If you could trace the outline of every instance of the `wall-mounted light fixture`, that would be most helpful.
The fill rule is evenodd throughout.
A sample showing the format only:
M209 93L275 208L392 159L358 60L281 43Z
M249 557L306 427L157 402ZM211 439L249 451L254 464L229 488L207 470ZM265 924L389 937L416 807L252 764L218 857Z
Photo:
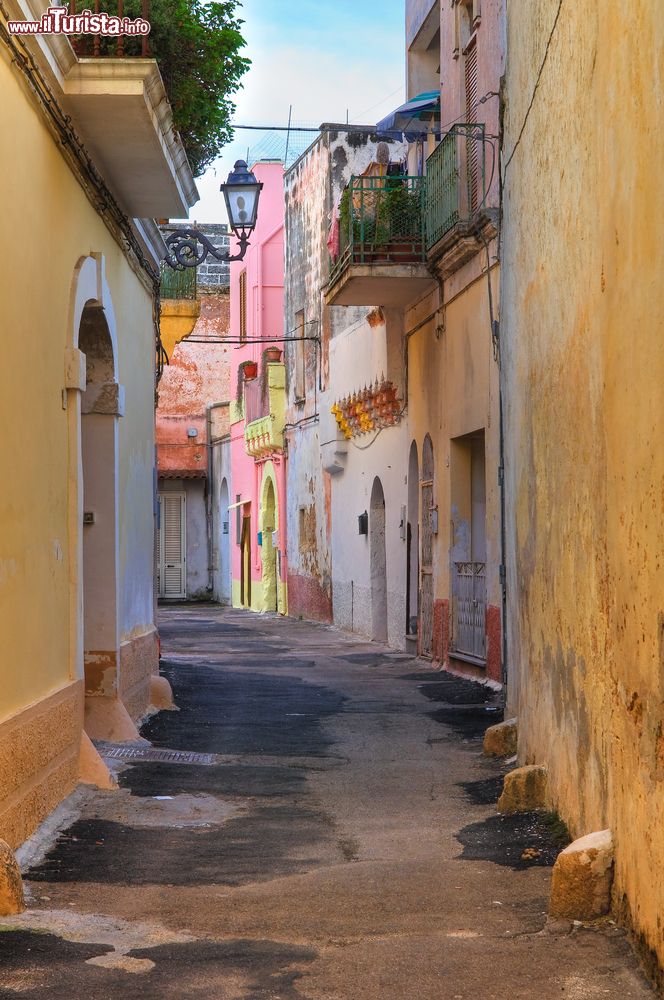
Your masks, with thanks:
M164 241L169 251L163 263L179 271L187 267L197 267L209 255L222 262L231 262L243 259L249 244L249 236L256 226L259 198L263 185L248 168L245 160L238 160L225 183L220 186L226 203L226 207L231 228L239 243L238 253L233 255L214 246L203 233L195 229L182 229L174 232Z
M361 535L368 535L368 528L369 516L367 511L366 511L358 516L358 533Z

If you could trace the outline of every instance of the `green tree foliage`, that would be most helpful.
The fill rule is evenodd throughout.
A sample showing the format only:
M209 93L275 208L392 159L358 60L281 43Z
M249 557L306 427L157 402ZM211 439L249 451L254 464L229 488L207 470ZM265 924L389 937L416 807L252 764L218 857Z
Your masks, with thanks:
M243 21L237 17L238 0L149 0L149 19L152 27L149 37L149 53L157 60L173 111L175 127L179 131L195 176L200 175L232 137L231 120L235 107L230 97L241 86L241 78L250 65L250 60L240 54L245 43L240 30ZM125 6L125 15L140 16L140 0L130 0ZM133 41L127 40L127 55Z

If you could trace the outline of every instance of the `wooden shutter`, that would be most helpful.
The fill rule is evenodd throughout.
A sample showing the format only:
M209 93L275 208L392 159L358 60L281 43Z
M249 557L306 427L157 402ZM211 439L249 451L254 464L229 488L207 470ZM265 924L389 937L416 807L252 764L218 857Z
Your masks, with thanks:
M466 122L473 124L478 121L478 104L479 92L478 69L478 56L476 39L472 39L465 52ZM480 145L476 138L469 138L467 144L468 179L469 195L469 207L471 211L477 208L479 203L480 171L480 158L481 154Z
M173 599L186 597L185 523L185 495L178 493L165 493L160 495L161 511L160 568L160 596Z

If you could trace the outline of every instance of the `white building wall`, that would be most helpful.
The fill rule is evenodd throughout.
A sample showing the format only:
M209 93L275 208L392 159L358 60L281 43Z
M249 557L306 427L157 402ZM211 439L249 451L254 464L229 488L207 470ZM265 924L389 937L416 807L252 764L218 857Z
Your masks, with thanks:
M338 433L330 408L334 402L389 374L385 324L371 325L364 317L335 335L330 344L330 387L321 400L324 461L327 467L337 469L332 476L332 527L333 607L334 621L339 627L368 637L372 637L372 598L370 552L370 535L359 535L358 517L366 511L370 513L370 501L375 476L380 478L385 498L388 625L388 644L396 648L405 648L406 620L406 541L401 536L402 509L407 503L407 461L409 439L405 417L400 424L345 441ZM339 308L336 316L343 317L343 311Z
M228 511L227 504L235 501L231 476L230 437L213 443L211 460L212 472L211 490L212 534L212 598L222 604L231 604L231 547L234 543L235 535L235 524L234 511ZM224 484L227 489L227 497L224 489Z

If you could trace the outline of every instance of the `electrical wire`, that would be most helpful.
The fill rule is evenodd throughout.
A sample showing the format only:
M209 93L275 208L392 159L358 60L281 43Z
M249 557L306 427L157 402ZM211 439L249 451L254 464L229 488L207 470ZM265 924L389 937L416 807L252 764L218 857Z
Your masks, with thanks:
M421 132L420 136L431 135L437 135L467 117L469 111L473 110L485 103L491 98L499 96L499 91L489 91L457 117L443 124ZM346 131L351 132L365 132L373 126L366 126L350 123L344 124L336 123L318 127L303 127L295 129L291 126L290 131L294 131L321 134L321 133ZM234 124L230 127L234 129L242 130L272 132L288 132L289 126L259 125ZM387 131L405 131L401 128Z
M381 99L371 106L363 110L363 111L352 116L355 124L356 119L379 106L386 101L397 94L397 93L403 89L403 84L400 84L395 90Z
M505 163L503 170L503 178L505 177L511 162L521 141L531 110L533 106L544 68L547 61L551 45L558 23L563 3L563 0L559 0L558 6L552 27L547 42L542 62L539 69L531 97L518 136L510 154Z

